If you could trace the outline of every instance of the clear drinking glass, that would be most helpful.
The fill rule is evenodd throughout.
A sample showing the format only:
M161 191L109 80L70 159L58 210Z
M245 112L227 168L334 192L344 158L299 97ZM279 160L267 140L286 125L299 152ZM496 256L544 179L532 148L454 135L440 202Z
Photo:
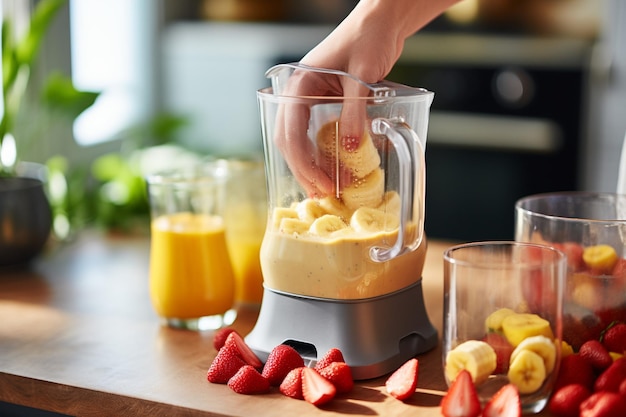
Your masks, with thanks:
M235 280L227 247L223 214L225 198L225 176L211 164L155 175L147 177L151 213L150 286L151 300L158 315L171 327L199 330L215 329L232 323L237 315L233 309L235 289Z
M235 302L238 306L247 307L259 307L262 300L263 294L263 279L260 260L260 250L267 222L267 190L264 164L262 158L254 159L234 159L220 160L215 163L226 170L228 178L227 182L226 203L224 215L227 245L231 259L236 284L235 291Z
M563 192L527 196L517 201L515 209L516 217L515 240L542 243L562 250L568 256L568 269L565 287L563 330L563 338L576 352L586 340L599 339L602 331L615 321L626 321L626 195L607 193L577 192Z
M524 413L540 412L547 403L557 376L561 351L563 282L565 278L566 258L563 253L551 247L523 243L498 241L470 243L449 248L444 253L444 297L443 364L446 381L450 385L461 369L467 369L471 374L480 399L484 403L505 384L512 383L518 387ZM552 296L538 301L534 299L537 285Z

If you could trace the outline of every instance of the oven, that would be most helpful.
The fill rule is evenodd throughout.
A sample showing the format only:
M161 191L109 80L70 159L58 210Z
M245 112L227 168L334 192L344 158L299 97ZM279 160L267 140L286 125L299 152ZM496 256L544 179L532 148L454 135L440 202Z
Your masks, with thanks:
M460 240L512 239L514 230L514 203L520 197L536 193L579 189L582 178L582 150L585 142L587 73L591 45L586 41L575 39L558 39L480 34L441 34L424 32L414 36L407 41L403 54L388 78L404 84L423 87L436 92L431 112L426 154L426 231L429 237Z

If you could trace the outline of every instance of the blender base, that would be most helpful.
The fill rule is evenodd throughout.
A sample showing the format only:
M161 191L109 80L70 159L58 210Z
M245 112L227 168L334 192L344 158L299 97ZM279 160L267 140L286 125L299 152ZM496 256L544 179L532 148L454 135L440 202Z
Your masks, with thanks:
M286 344L295 348L305 360L316 361L332 348L340 349L346 362L351 368L354 379L361 380L379 377L396 369L409 359L435 347L438 342L437 332L430 322L425 308L421 280L411 286L387 295L361 300L333 300L282 293L265 288L263 299L257 322L245 341L264 363L273 348L280 344Z

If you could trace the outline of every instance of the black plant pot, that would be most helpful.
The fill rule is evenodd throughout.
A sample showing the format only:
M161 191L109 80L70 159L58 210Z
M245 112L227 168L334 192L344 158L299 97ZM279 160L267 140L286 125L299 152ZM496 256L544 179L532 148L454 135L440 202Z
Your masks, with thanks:
M40 179L25 177L10 177L8 178L0 178L0 266L18 265L27 263L40 254L50 235L52 222L51 208L44 189L44 184Z

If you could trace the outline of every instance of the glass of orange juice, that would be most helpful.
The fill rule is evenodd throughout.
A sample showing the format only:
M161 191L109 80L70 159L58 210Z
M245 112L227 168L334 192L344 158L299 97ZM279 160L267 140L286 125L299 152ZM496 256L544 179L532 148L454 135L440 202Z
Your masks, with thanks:
M206 330L215 329L232 323L237 316L234 309L235 279L226 242L224 217L226 177L211 164L191 169L152 175L147 178L151 212L150 281L150 295L154 309L168 326L196 330Z
M260 262L260 249L264 234L267 220L267 193L263 160L259 158L219 160L215 163L225 168L228 174L226 197L226 208L224 216L226 227L226 239L235 278L235 302L238 307L259 307L262 300L263 292L263 279Z

